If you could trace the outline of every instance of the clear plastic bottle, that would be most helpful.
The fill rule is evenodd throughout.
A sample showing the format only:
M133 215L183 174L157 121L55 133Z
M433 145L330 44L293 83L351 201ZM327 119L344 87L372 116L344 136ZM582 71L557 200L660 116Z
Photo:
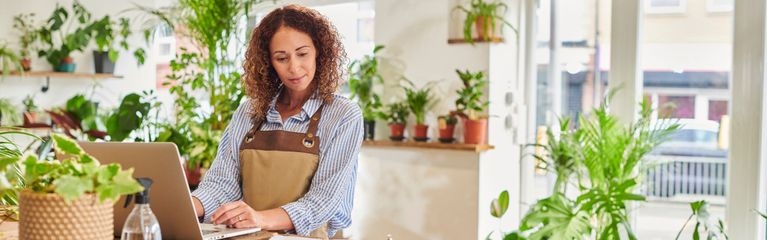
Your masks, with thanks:
M121 240L161 240L162 238L159 222L149 206L149 190L153 181L148 178L138 178L138 180L144 188L144 191L135 194L135 205L125 222L122 231ZM130 203L132 194L126 198L125 207Z

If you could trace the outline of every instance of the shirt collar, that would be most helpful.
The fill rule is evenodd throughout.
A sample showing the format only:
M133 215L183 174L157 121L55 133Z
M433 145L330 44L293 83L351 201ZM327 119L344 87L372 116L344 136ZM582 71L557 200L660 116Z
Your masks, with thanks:
M318 110L322 103L322 100L317 92L314 92L307 101L303 104L302 109L298 116L301 121L305 121ZM266 118L267 122L283 122L279 113L276 109L276 102L279 97L283 92L281 87L277 94L270 103Z

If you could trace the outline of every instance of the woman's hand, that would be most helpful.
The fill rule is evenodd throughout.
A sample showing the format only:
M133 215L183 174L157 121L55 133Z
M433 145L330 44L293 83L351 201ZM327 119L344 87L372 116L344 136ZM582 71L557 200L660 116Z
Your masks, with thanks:
M261 227L263 218L260 213L252 209L251 207L241 200L232 202L221 205L213 214L211 219L214 224L224 224L230 227L237 228L244 228Z

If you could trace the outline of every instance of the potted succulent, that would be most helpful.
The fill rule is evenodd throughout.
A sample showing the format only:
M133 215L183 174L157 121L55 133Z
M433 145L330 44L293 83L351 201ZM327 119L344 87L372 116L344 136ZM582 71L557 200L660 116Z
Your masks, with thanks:
M96 73L114 73L115 63L119 56L119 50L114 45L115 41L118 43L120 48L127 51L129 47L127 40L131 33L129 20L126 18L119 18L117 22L113 22L111 18L108 15L93 23L92 28L94 32L93 36L98 49L93 51L94 59L94 68ZM139 65L143 64L144 58L143 56L136 56ZM143 54L143 49L138 49L134 54Z
M20 50L19 54L21 58L21 64L24 71L31 71L31 62L30 53L32 45L37 39L38 35L37 26L34 21L35 13L29 13L27 14L21 14L14 16L13 21L13 28L17 30L19 34L19 38Z
M456 6L455 9L460 10L466 14L466 18L463 25L463 34L464 40L470 43L474 43L474 35L471 33L474 28L477 35L476 38L485 41L489 41L495 38L496 27L499 23L508 26L516 33L517 31L509 22L505 20L503 16L509 7L506 4L500 0L491 0L487 1L483 0L472 0L468 7L460 6Z
M412 82L408 81L406 82L411 86L402 86L406 94L406 100L411 111L415 115L416 121L414 136L414 140L419 141L428 141L428 125L425 124L425 116L428 111L436 102L435 96L431 92L431 85L433 82L426 85L421 88L416 88Z
M379 96L373 90L375 84L383 82L382 78L378 71L378 60L375 54L385 47L381 45L378 45L374 48L373 55L366 55L363 59L354 61L350 64L349 69L350 74L348 84L351 94L350 98L356 100L362 111L363 115L365 133L363 139L370 140L374 139L375 120L381 110L382 105Z
M42 43L42 47L38 52L38 57L44 57L53 67L54 71L61 72L74 72L76 66L71 54L75 52L82 51L89 43L91 39L93 31L91 20L91 13L78 2L74 0L71 12L58 4L44 26L39 29L37 34ZM74 31L70 27L75 27Z
M456 72L462 82L463 87L456 91L459 97L455 102L457 110L456 113L461 116L464 122L464 143L471 144L482 144L486 143L487 129L487 116L484 112L489 102L484 99L484 89L487 84L484 73L480 71L476 72L472 72L468 70L462 71L457 69Z
M93 157L82 150L75 141L59 134L51 135L57 154L61 159L55 160L40 159L37 155L30 152L22 154L18 150L10 154L0 162L0 172L5 184L0 185L2 195L20 193L19 209L20 213L19 230L19 239L39 239L54 236L64 239L113 239L113 203L119 196L143 191L142 186L132 177L132 169L124 170L116 163L102 165ZM15 164L20 164L24 167L23 178L13 177L14 173L6 171ZM71 231L74 225L84 231Z
M455 140L454 137L454 130L458 120L453 114L448 114L439 116L438 117L439 136L438 140L443 143L451 143Z
M394 141L400 141L404 140L404 132L406 124L410 112L407 102L402 101L389 104L385 106L386 111L381 112L381 119L384 119L388 121L390 129L390 139Z

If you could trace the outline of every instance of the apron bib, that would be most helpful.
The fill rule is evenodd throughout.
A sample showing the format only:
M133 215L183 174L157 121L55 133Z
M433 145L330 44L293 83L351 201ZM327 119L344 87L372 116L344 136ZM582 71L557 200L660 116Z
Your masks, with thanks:
M253 127L246 135L240 147L240 166L243 201L256 211L266 210L280 207L288 203L296 201L307 193L313 177L318 167L319 161L319 147L320 139L316 134L323 106L320 106L311 117L307 133L299 133L280 130L270 131L259 131L263 121L256 122ZM327 222L310 233L310 237L328 238L327 229Z

